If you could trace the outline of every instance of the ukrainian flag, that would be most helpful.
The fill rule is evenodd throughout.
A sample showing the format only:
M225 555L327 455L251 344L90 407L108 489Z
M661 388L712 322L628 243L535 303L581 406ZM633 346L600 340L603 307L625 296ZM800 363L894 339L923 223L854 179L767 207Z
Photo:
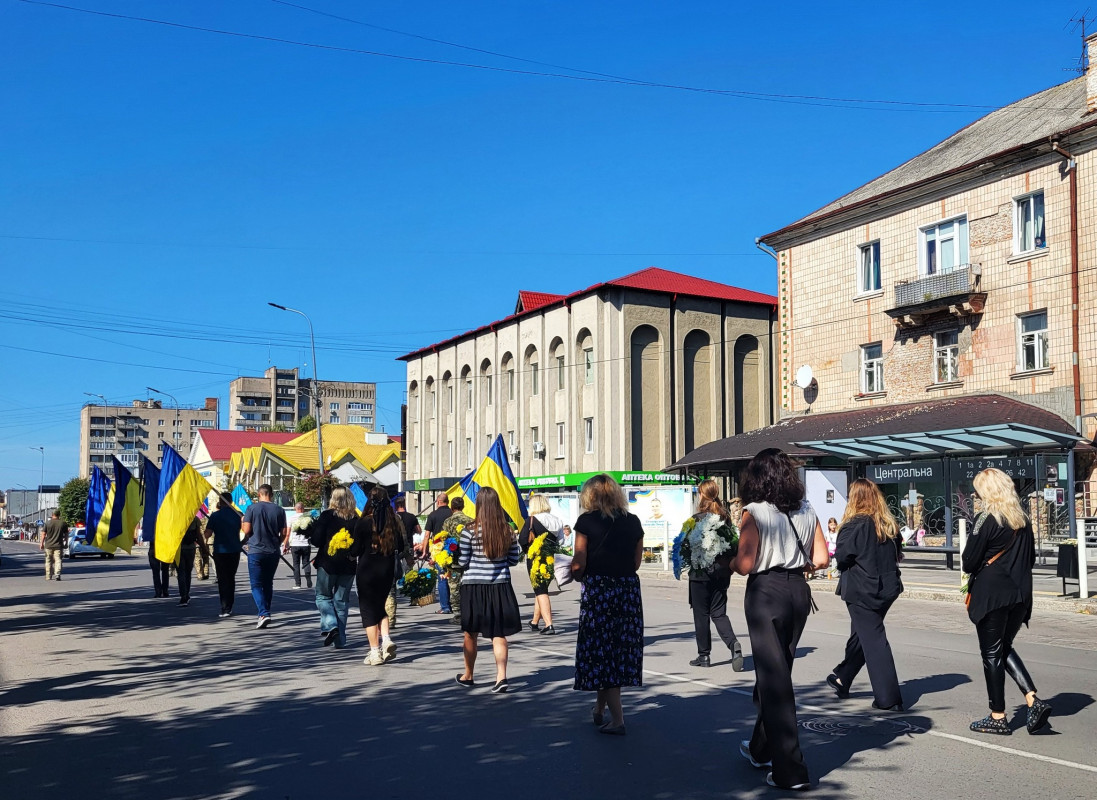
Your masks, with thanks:
M500 433L477 469L464 478L447 492L449 499L459 495L465 499L464 513L475 518L475 501L480 489L484 487L492 487L498 494L502 508L516 527L521 528L528 516L526 505L518 488L507 458L503 437Z
M355 500L357 505L357 512L359 516L362 514L368 501L367 494L357 482L350 484L348 488Z
M244 513L253 503L243 485L238 483L233 490L231 494L232 504L240 513Z
M143 456L142 475L142 498L143 508L142 531L142 540L151 543L155 542L155 527L156 517L159 507L157 502L159 489L160 469L147 457Z
M88 497L85 509L85 518L86 530L90 532L97 531L99 522L104 512L110 487L110 481L98 466L93 466Z
M107 551L108 547L107 542L109 538L116 496L116 483L110 482L108 488L104 506L94 533L89 525L88 530L89 543L102 550Z
M155 557L163 563L174 563L177 559L182 539L211 488L210 484L169 445L165 444L157 498L158 509L155 522Z
M115 457L111 457L115 479L114 483L108 495L109 514L105 512L97 528L95 545L106 552L111 552L120 548L131 554L137 524L142 519L143 507L141 486L126 466Z

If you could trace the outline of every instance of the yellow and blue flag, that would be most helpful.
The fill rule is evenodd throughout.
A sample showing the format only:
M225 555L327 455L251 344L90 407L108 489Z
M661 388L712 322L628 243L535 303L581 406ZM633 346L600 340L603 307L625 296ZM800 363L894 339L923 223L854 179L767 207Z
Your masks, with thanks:
M240 513L244 513L253 502L244 487L238 483L233 490L231 494L232 504Z
M108 549L107 543L109 536L115 503L116 493L116 486L115 482L109 482L104 507L94 532L89 525L87 535L90 544L104 551Z
M503 437L499 434L481 464L447 492L447 496L451 499L456 496L464 497L466 503L464 512L470 516L475 516L475 501L480 489L484 487L491 487L497 492L504 511L517 528L521 528L528 516L525 502L518 488L507 458Z
M155 543L155 524L158 507L158 497L160 474L160 468L147 457L143 456L142 471L142 499L143 507L142 530L142 542Z
M357 504L357 513L360 516L365 508L368 501L367 494L357 482L355 482L350 484L349 489Z
M99 522L106 506L107 498L110 487L110 481L98 466L93 465L89 491L85 509L85 518L86 530L93 533L97 530Z
M131 553L136 527L142 517L143 509L141 486L126 466L115 457L111 457L115 479L112 487L108 494L108 502L109 512L105 511L96 529L95 546L106 552L112 552L119 548Z
M161 562L172 563L176 561L183 537L211 489L210 483L190 465L169 445L165 444L157 500L158 508L155 523L155 557Z

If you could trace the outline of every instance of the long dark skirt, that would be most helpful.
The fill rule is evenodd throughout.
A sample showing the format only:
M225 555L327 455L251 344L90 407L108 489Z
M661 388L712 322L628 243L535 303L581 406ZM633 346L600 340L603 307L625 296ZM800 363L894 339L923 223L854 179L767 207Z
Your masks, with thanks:
M583 580L577 637L575 689L587 691L630 686L642 686L644 634L643 612L640 582L638 576L622 577L588 576Z
M371 556L359 558L356 576L356 587L363 628L380 625L381 620L386 618L385 604L395 579L395 560L393 555L371 554Z
M480 634L488 638L497 638L515 635L522 630L521 613L510 581L502 583L485 584L479 583L461 583L460 603L461 627L463 632Z

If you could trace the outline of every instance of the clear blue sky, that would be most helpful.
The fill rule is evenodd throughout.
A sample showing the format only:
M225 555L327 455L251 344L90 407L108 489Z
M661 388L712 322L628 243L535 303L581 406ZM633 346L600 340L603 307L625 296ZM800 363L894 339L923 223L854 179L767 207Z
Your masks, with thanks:
M191 404L226 392L233 376L308 363L305 321L266 307L268 299L306 310L317 325L321 379L377 381L381 424L398 432L405 371L394 356L510 313L519 288L566 292L653 265L772 293L774 264L754 250L754 238L792 221L937 142L985 111L849 103L754 100L721 94L474 69L213 33L0 0L0 264L4 301L0 316L0 488L38 484L40 456L29 448L45 446L45 483L60 483L76 473L79 410L87 390L126 403L156 386ZM166 2L153 0L68 0L79 8L340 48L547 73L595 72L654 83L787 95L997 106L1071 78L1081 40L1064 28L1075 6L1022 3L877 3L367 2L303 0L298 4L370 25L338 20L268 0ZM388 32L380 27L556 65L547 67Z

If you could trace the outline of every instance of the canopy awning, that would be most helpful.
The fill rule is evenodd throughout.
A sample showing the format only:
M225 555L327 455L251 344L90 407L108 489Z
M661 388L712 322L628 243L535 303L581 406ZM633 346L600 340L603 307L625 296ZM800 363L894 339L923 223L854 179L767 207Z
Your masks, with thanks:
M1008 423L932 432L883 435L812 441L799 441L798 445L851 460L875 460L888 458L951 454L979 454L1000 451L1011 451L1037 449L1070 449L1080 440L1076 434L1048 430L1020 424Z

